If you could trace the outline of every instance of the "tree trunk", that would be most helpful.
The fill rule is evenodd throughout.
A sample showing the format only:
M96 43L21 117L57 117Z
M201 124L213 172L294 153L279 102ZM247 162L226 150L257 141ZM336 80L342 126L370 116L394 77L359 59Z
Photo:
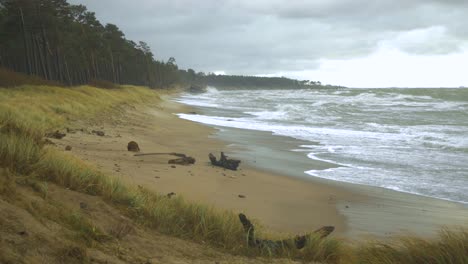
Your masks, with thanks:
M56 47L55 50L55 70L57 79L61 82L64 82L64 75L62 71L60 55L60 52L58 47Z
M64 63L66 76L67 80L67 84L70 86L72 86L73 85L71 77L70 78L70 73L68 65L66 58L65 56L64 58Z
M32 35L30 39L31 43L30 47L32 55L33 65L33 70L34 74L39 76L40 74L40 66L37 52L36 51L36 41L34 36Z
M112 77L113 83L117 83L116 73L114 63L114 58L112 50L109 47L109 52L111 61L111 65Z
M121 55L117 56L117 72L118 84L122 84L122 79L121 75L122 73L122 69L120 61L120 56Z
M39 37L35 37L36 48L38 52L38 55L42 72L42 74L41 76L45 79L47 79L47 70L44 56L43 51L41 48L39 41Z
M46 33L44 26L42 24L42 44L43 56L45 68L45 79L47 80L52 80L49 57L47 40Z
M6 65L4 64L4 60L2 52L2 49L0 45L0 67L5 67L6 69Z
M26 65L27 73L30 74L32 73L31 61L30 58L28 45L27 40L27 36L24 19L24 16L22 8L21 7L19 8L21 20L21 28L22 26L24 44L25 54Z
M255 236L255 230L254 226L251 222L243 213L239 214L239 219L242 225L247 236L247 241L249 246L258 248L269 252L278 253L283 250L287 249L295 248L299 250L305 247L308 241L313 237L317 239L322 239L326 237L332 233L336 229L332 226L325 226L320 228L316 230L310 234L303 235L299 235L292 238L280 240L276 240L260 239Z

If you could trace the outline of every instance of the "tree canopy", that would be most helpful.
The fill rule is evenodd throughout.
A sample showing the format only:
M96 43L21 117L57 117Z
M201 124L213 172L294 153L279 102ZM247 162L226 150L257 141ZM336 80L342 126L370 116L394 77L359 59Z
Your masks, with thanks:
M70 85L86 84L92 80L104 80L120 84L142 85L152 87L167 87L178 81L179 73L174 57L165 62L156 60L149 46L144 42L134 42L125 38L124 34L116 25L110 24L102 25L98 20L93 12L88 11L85 6L69 4L66 0L0 0L0 66L32 75L36 75L48 80L58 81Z
M187 83L191 83L203 86L214 86L218 88L231 89L305 89L312 88L316 89L323 88L345 88L341 86L323 85L320 81L298 80L282 77L269 77L255 76L233 75L218 75L210 73L206 74L202 72L197 73L192 69L188 69L187 71L183 70L179 70L180 74L180 80Z

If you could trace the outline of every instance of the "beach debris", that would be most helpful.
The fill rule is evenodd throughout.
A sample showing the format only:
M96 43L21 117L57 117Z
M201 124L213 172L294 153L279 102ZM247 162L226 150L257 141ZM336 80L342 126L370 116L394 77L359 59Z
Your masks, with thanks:
M196 115L197 113L198 112L192 111L187 114L189 114Z
M225 152L221 152L221 156L219 160L219 162L216 158L212 153L209 154L209 158L211 162L212 165L221 167L227 169L236 171L241 161L240 160L230 159L223 153Z
M248 245L251 247L255 247L270 252L278 252L283 249L292 248L300 249L304 248L307 242L312 236L316 236L321 239L326 237L332 233L336 229L332 226L325 226L316 230L310 234L303 235L299 235L293 238L281 240L276 240L256 239L254 232L254 227L250 220L242 213L239 216L240 221L242 224L245 232L247 236Z
M179 158L175 159L172 159L168 161L168 164L188 165L193 164L194 164L196 160L192 157L186 156L184 157Z
M246 198L246 196L241 194L239 194L238 197L241 198Z
M133 152L140 152L140 149L138 143L134 141L130 141L127 145L127 150Z
M170 155L178 157L179 158L174 159L170 159L168 162L168 164L186 165L190 165L195 163L196 162L195 158L185 155L186 154L171 152L173 153L148 153L136 154L133 156L138 156L157 155Z
M79 132L84 132L84 129L82 128L76 129L67 127L66 130L67 133L69 133L73 134Z
M69 145L68 145L65 147L65 151L71 151L72 149L73 148Z
M172 198L170 197L177 195L173 192L171 192L167 194L167 197L170 198Z
M171 155L179 157L184 157L187 155L180 153L170 152L167 152L163 153L146 153L134 154L134 156L141 156L158 155Z
M54 131L56 132L48 133L47 132L46 137L50 138L61 139L67 135L64 133L62 133L58 130Z
M105 136L105 132L104 131L96 130L92 130L92 134L94 134L98 136Z
M174 165L172 165L171 168L176 168L176 166Z

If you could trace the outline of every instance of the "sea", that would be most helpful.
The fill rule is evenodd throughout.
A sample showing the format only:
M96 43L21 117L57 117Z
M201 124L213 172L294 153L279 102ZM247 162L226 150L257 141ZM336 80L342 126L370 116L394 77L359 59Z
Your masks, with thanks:
M390 88L362 89L356 88L334 89L299 89L225 90L209 87L205 93L199 94L186 93L180 96L177 101L195 107L198 113L179 113L181 118L216 127L222 131L229 128L253 131L261 131L278 140L297 139L297 145L279 145L288 147L283 150L310 160L310 164L300 170L304 177L314 177L347 183L372 186L453 201L468 205L468 88ZM317 168L312 161L322 161L332 165L324 168Z

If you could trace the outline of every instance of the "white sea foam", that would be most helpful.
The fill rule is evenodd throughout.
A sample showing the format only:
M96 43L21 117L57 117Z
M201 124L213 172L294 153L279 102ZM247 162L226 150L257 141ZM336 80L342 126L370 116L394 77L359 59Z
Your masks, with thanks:
M220 105L212 103L208 103L195 100L178 100L178 102L194 106L206 107L210 107L215 108L220 107Z
M207 89L207 93L212 94L218 94L219 92L217 88L212 86L208 86Z
M323 90L297 90L225 91L210 87L207 93L199 95L184 95L178 101L198 107L204 107L204 113L199 115L178 114L182 118L215 126L264 131L277 135L287 136L315 143L308 145L302 145L290 150L300 155L306 154L311 159L337 164L338 168L323 170L307 170L306 174L333 180L376 186L396 190L468 203L468 89L371 89Z

